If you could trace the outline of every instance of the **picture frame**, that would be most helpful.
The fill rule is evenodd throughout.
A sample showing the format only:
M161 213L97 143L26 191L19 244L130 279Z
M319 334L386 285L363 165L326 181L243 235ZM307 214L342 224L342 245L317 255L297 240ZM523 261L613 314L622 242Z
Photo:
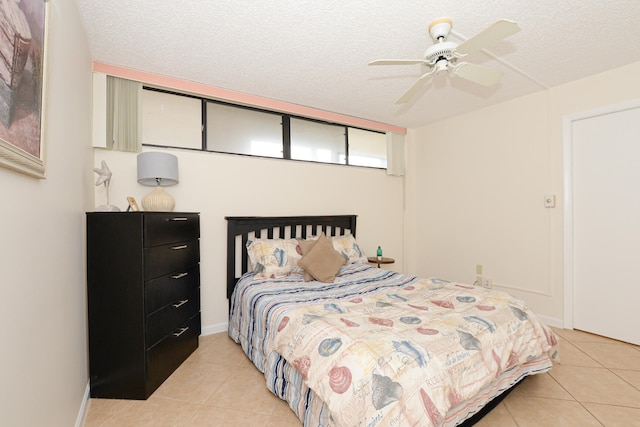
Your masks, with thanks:
M47 36L48 4L47 0L21 0L21 1L0 2L0 23L3 29L0 33L0 49L5 51L10 48L14 53L10 61L0 62L0 166L40 179L45 179L45 139L44 141L46 79L47 73Z
M136 212L140 210L136 201L134 197L127 197L128 202L129 206L129 210L133 212Z

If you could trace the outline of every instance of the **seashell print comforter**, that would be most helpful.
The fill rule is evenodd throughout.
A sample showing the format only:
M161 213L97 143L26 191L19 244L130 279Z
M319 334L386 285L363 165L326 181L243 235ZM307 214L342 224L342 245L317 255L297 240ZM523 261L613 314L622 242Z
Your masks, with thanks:
M552 359L557 357L557 336L535 316L524 302L505 293L442 280L412 277L361 264L343 267L334 284L306 283L294 275L274 280L241 280L234 294L229 333L266 376L268 387L277 395L286 399L306 425L365 426L429 426L454 425L471 415L493 397L527 375L544 372L552 368Z

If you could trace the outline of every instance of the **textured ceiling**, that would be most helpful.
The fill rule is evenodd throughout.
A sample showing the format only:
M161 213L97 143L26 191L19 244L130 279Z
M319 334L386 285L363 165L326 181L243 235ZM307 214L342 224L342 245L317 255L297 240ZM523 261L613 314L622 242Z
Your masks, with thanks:
M101 62L352 116L405 127L415 127L591 75L640 60L640 0L485 0L481 2L465 0L375 0L168 0L146 1L118 0L76 0L94 60ZM488 89L457 78L449 79L438 77L406 105L394 103L424 71L421 65L369 67L367 62L382 58L421 58L432 41L428 34L428 23L442 15L453 19L453 30L449 40L459 42L471 37L501 17L517 21L523 30L481 52L470 55L467 61L501 69L506 74L498 85Z

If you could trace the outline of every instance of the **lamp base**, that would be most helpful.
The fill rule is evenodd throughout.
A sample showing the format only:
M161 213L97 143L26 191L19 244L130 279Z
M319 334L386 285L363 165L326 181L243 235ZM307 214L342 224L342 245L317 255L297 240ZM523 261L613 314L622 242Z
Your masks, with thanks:
M141 202L144 210L146 211L169 212L173 211L175 204L175 200L159 186L156 186L153 191L143 197Z

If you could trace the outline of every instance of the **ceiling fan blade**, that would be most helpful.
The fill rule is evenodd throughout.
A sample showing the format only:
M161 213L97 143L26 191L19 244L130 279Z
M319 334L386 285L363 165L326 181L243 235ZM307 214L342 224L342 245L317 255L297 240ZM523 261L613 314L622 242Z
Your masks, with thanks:
M460 44L455 50L458 54L468 54L473 53L516 33L521 30L516 22L504 19L501 19L483 30L475 36Z
M435 69L423 74L404 94L394 103L398 104L402 104L408 102L427 82L429 77L430 77L435 73Z
M471 63L462 62L457 64L452 70L453 74L462 78L487 87L496 84L502 77L504 73L499 70Z
M423 64L428 64L428 61L421 59L384 59L382 60L376 60L369 63L368 65L402 65Z

